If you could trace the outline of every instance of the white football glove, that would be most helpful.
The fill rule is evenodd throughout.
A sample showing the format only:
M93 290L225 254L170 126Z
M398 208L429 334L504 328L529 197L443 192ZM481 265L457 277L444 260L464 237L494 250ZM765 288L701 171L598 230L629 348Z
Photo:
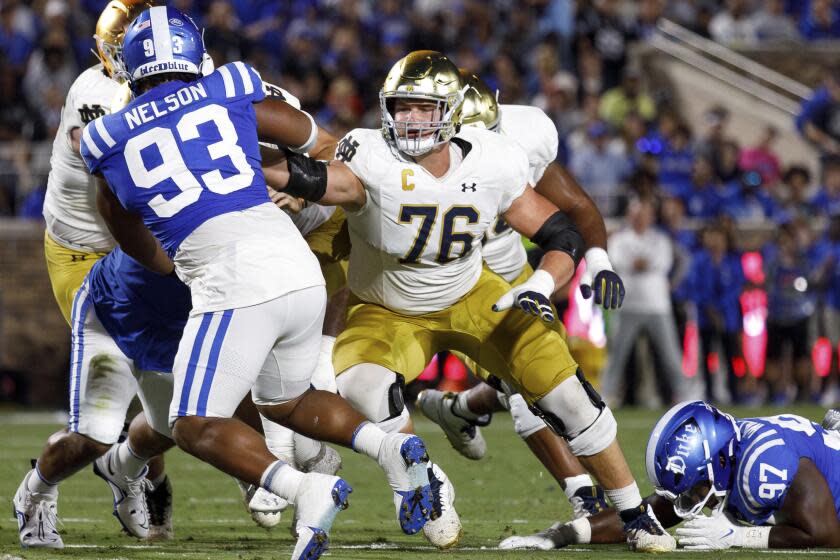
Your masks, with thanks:
M746 527L740 526L730 519L728 515L720 510L716 510L711 516L700 515L686 522L675 531L680 545L689 550L720 550L735 547L743 547Z
M550 298L555 288L554 280L548 272L538 269L522 284L513 288L500 297L498 301L492 306L492 310L496 312L504 311L510 308L515 304L524 312L538 317L547 323L553 323L555 317Z

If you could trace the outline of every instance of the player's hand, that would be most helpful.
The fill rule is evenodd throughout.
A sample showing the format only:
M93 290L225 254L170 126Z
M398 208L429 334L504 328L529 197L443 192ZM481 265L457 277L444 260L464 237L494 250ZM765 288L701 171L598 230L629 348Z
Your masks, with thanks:
M296 214L303 210L306 205L306 201L300 198L295 197L282 192L279 192L269 187L268 191L271 201L279 208L288 212Z
M726 513L717 510L711 516L701 515L689 520L676 530L679 545L689 550L718 550L743 546L744 538L744 527L738 525L732 521Z
M551 323L555 320L555 316L550 297L554 290L554 281L550 274L543 270L537 270L522 284L509 290L492 306L492 310L496 312L504 311L516 305L524 312L538 317L546 323Z
M622 305L625 294L625 288L622 280L618 274L614 272L606 252L598 247L587 250L585 256L587 268L580 281L580 288L583 296L586 300L594 295L594 304L602 305L604 309L617 309Z

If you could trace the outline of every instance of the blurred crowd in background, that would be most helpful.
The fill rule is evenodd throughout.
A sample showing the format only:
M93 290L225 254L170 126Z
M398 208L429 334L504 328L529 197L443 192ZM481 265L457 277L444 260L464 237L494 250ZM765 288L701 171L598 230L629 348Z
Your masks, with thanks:
M612 258L628 287L624 311L607 318L614 340L647 331L664 384L665 402L685 396L687 344L703 349L696 378L706 380L708 397L745 403L794 399L837 401L837 350L840 339L840 124L840 68L826 70L825 83L803 107L796 126L821 154L820 170L794 164L784 167L774 149L777 130L758 127L752 145L740 145L728 136L729 111L724 106L709 106L700 128L690 128L665 91L647 91L640 69L627 62L630 44L648 39L663 16L719 43L735 47L769 41L799 42L840 38L840 2L831 0L398 0L172 0L168 3L190 14L205 31L205 43L217 65L244 58L268 80L293 92L321 125L338 136L355 127L379 127L378 89L391 64L411 49L430 48L444 52L500 92L500 102L540 106L556 124L561 141L557 159L571 171L615 227ZM66 93L79 72L94 63L92 29L106 0L0 0L0 215L40 220L50 149ZM617 349L611 341L603 385L609 397L619 402L633 347ZM751 308L765 327L766 364L757 365L745 348ZM743 247L737 231L746 224L771 224L773 233L762 247ZM724 393L713 393L710 373L719 370L726 380Z

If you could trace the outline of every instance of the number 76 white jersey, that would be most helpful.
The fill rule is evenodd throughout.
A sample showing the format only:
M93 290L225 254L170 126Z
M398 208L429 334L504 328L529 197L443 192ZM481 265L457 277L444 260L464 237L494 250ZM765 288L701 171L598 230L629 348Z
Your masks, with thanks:
M378 304L403 314L418 315L445 309L457 301L474 286L482 270L481 244L486 232L523 192L528 182L529 169L528 158L516 142L493 132L464 127L449 145L452 162L449 172L441 178L435 178L421 166L399 155L385 140L380 130L356 129L347 134L338 145L335 158L344 161L364 185L368 199L363 209L347 216L352 245L348 277L348 283L354 294L364 301Z

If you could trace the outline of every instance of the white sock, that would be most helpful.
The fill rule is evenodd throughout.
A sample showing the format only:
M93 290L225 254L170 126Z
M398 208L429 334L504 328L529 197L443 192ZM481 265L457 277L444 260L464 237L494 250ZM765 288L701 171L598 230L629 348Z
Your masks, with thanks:
M571 499L580 488L592 486L592 480L588 474L579 475L565 478L564 481L565 485L564 492L567 498Z
M40 494L48 494L46 495L56 494L58 490L58 482L53 482L45 480L40 474L37 463L27 482L27 487L30 492Z
M381 429L374 424L366 421L359 425L356 429L350 445L355 451L363 454L378 462L379 452L383 442L387 434Z
M267 447L271 453L279 459L290 464L295 465L294 439L295 434L292 430L274 422L261 415L260 416Z
M624 511L639 507L642 502L642 498L635 480L633 483L623 488L610 490L605 488L605 494L618 512Z
M317 457L321 454L325 444L300 434L294 433L294 459L296 464L302 467Z
M112 450L110 454L112 464L116 471L121 473L129 479L137 479L143 471L149 459L138 456L131 448L127 440L117 446L116 450Z
M294 502L297 496L298 491L304 476L304 474L296 470L290 465L282 461L278 460L270 465L263 473L260 480L260 486L272 493L290 502Z
M468 420L477 420L481 415L475 413L470 410L467 403L468 396L473 389L470 389L459 393L456 397L453 407L453 412L457 415ZM480 387L481 385L475 386Z

